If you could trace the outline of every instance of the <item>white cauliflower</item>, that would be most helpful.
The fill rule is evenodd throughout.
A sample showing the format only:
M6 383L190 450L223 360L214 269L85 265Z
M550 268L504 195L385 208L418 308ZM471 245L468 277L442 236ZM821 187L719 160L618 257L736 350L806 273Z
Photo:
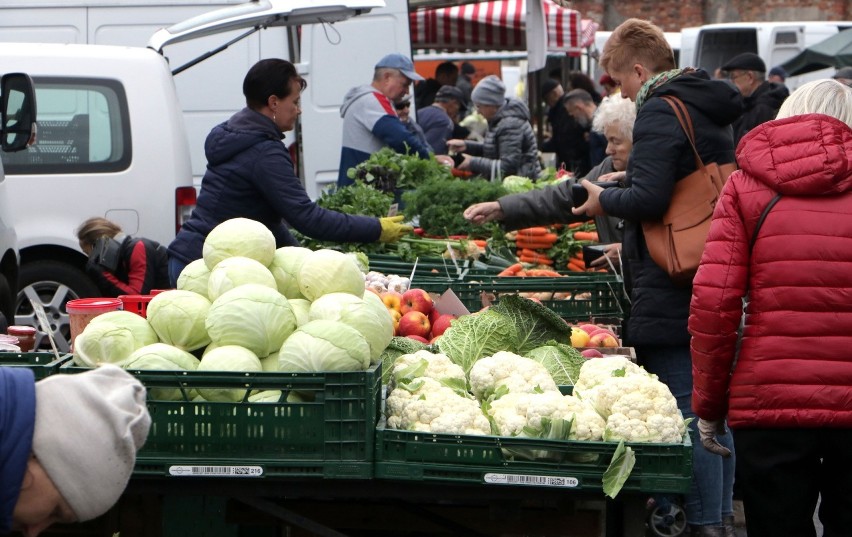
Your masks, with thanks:
M482 401L487 399L494 395L500 396L502 392L515 393L528 393L554 391L558 393L558 389L551 375L543 365L537 361L504 351L500 351L489 357L482 358L476 361L471 368L469 378L471 390L476 398Z
M584 392L593 388L613 376L613 373L624 369L624 376L628 376L632 374L649 375L645 370L628 359L627 357L619 355L612 355L599 358L593 358L586 361L581 367L579 376L574 388L574 394L582 398Z
M435 354L425 350L419 350L414 353L401 355L393 363L390 377L388 381L388 392L392 391L400 380L422 377L426 377L436 380L449 387L462 391L466 390L466 378L463 368L453 363L445 354Z
M523 430L527 425L527 411L530 401L530 393L511 392L495 400L490 402L487 407L487 412L493 420L499 435L504 436L521 436Z
M386 401L389 428L427 432L453 434L469 434L486 435L491 434L490 423L474 399L464 397L454 390L445 386L438 381L427 377L421 377L402 383L391 392Z
M601 440L605 425L604 420L587 404L572 396L565 396L557 391L525 394L511 392L491 402L487 407L488 413L493 419L499 434L503 436L516 436L566 440ZM559 425L559 422L571 422L570 432L567 437Z

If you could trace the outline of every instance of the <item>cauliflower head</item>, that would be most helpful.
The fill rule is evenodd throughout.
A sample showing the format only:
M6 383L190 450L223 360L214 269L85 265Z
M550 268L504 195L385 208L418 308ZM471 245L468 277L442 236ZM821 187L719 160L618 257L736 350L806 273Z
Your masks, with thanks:
M434 379L449 387L465 391L467 379L463 369L452 361L444 354L436 354L423 349L412 353L399 356L393 363L388 384L388 392L392 391L400 380L422 377Z
M616 355L612 355L599 358L588 359L581 367L579 376L574 388L574 393L582 398L585 391L589 390L602 383L609 378L616 372L623 370L623 376L628 376L635 374L648 376L649 373L624 356Z
M480 409L478 402L471 398L460 395L457 391L445 386L438 381L427 377L421 377L404 383L398 386L391 392L386 401L386 407L388 415L388 427L398 429L427 432L453 434L469 434L486 435L491 434L490 422Z
M482 401L502 392L517 393L528 393L554 391L558 393L558 389L551 375L542 364L536 361L510 352L500 351L491 356L476 361L470 369L470 388L476 398Z

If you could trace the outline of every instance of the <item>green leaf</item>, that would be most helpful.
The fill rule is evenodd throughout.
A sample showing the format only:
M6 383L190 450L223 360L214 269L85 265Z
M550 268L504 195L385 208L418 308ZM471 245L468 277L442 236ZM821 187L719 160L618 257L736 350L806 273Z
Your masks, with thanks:
M603 490L605 494L611 498L615 498L618 494L626 481L629 477L635 464L636 459L635 454L630 446L625 446L624 441L620 441L614 453L611 461L608 467L603 474Z
M623 377L627 374L625 368L621 368L619 369L613 370L611 374L612 377Z

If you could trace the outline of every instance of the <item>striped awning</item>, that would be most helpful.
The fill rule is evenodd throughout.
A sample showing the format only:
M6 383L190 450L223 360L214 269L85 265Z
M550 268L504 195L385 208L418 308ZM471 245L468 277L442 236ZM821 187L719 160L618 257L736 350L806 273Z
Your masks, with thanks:
M526 0L496 0L449 7L415 10L410 15L410 22L412 45L413 49L433 49L447 51L482 50L526 50L525 28ZM556 4L549 0L543 0L547 31L547 50L553 52L577 52L584 46L583 26L579 12Z

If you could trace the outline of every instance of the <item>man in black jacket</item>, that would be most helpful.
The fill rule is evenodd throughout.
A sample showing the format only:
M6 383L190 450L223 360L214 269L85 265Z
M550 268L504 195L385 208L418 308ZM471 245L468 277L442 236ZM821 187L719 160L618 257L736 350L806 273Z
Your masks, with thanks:
M590 169L588 142L585 137L585 129L571 116L563 105L565 93L561 84L554 79L548 78L542 83L541 96L548 108L547 119L551 127L551 137L542 143L541 148L542 152L553 152L557 155L555 165L557 169L564 164L566 168L578 177L584 176Z
M774 119L782 103L789 95L789 91L785 85L766 80L766 67L764 61L757 55L753 53L743 53L736 56L722 66L722 72L727 74L727 78L737 87L744 98L744 111L742 115L733 125L735 146L739 144L740 139L753 128L767 121Z

